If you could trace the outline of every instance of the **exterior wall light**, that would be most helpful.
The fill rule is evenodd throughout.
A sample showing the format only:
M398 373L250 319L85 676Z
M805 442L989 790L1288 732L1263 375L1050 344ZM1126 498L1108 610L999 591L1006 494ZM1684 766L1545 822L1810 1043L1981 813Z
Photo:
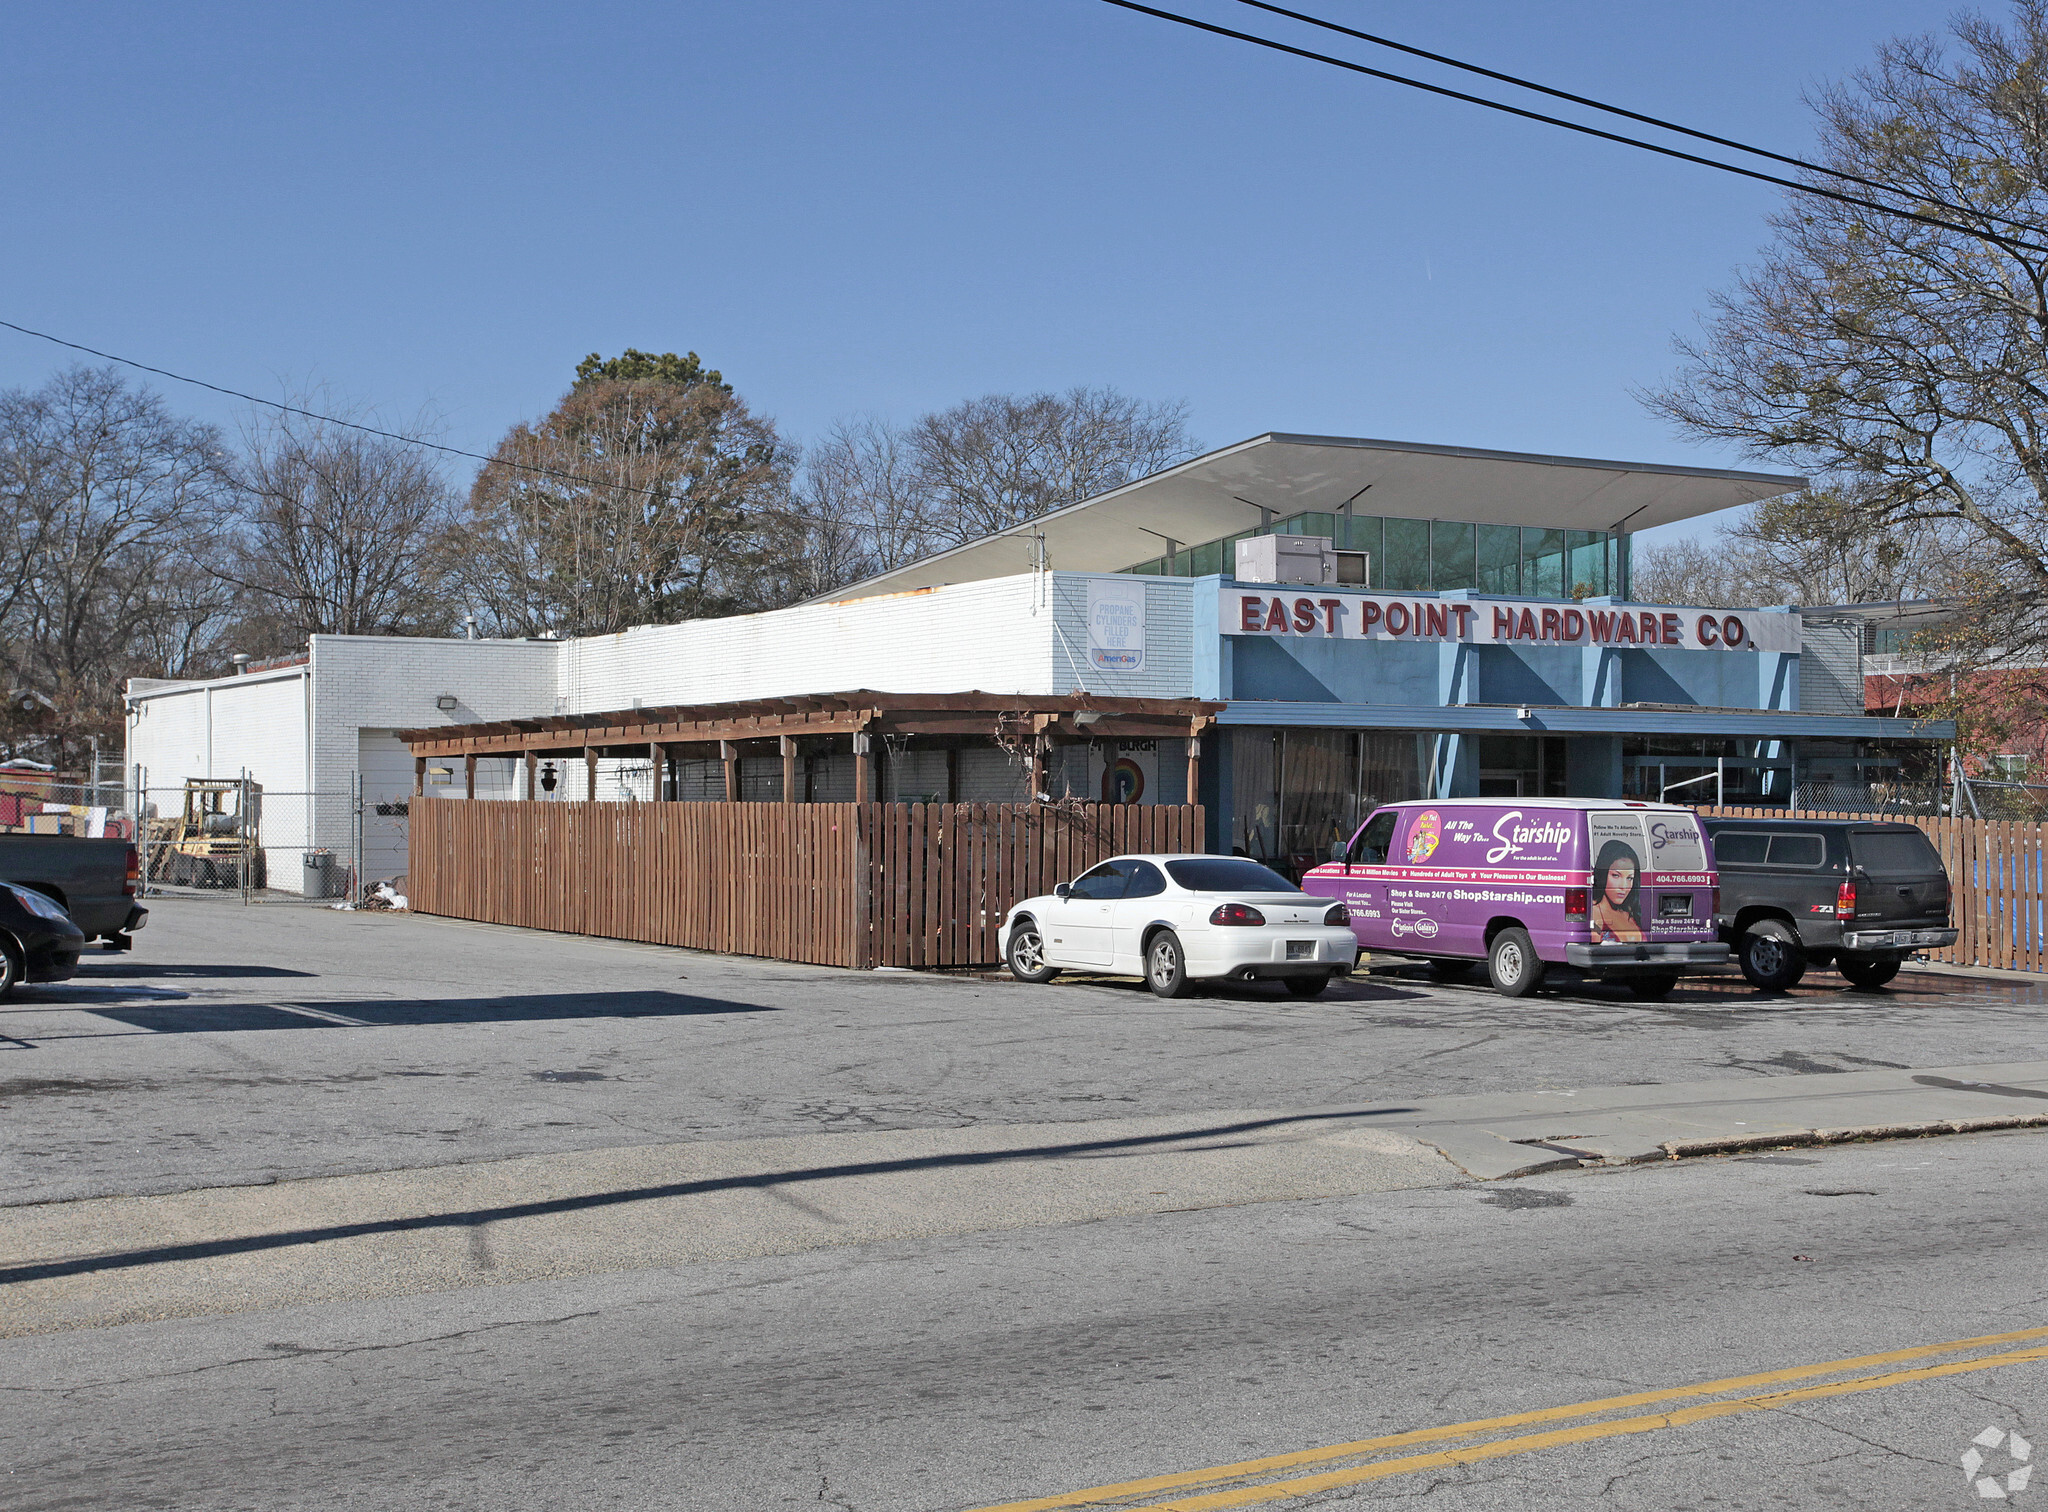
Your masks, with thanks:
M454 711L458 706L459 701L456 695L450 694L441 694L435 700L435 704L438 709L445 712Z

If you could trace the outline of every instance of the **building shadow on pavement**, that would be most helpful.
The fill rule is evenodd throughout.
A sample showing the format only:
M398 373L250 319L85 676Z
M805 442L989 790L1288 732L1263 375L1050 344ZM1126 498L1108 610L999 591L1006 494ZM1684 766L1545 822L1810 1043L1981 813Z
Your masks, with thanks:
M65 1003L53 993L42 1006L74 1008L139 1029L157 1033L205 1033L528 1022L604 1018L648 1018L774 1012L774 1005L655 991L542 994L464 999L389 999L255 1003L207 1003L184 998L175 1001L113 1004L91 1001Z
M748 1189L769 1189L795 1183L943 1169L1144 1153L1165 1146L1184 1146L1296 1124L1308 1136L1326 1124L1416 1112L1413 1107L1389 1105L1304 1114L1270 1116L1174 1131L1008 1149L956 1152L716 1177L416 1216L341 1223L0 1266L0 1285L295 1248L368 1235L473 1228L499 1221L569 1214L676 1197Z
M320 975L315 972L263 965L225 964L204 965L186 964L160 965L125 962L101 963L88 957L81 960L75 980L180 978L201 979L284 978L311 978Z

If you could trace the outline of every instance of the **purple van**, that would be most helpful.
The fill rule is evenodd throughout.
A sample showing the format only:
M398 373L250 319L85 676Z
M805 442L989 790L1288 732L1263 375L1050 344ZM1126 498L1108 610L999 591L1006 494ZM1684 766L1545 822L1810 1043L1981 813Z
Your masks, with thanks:
M1425 959L1444 979L1455 979L1483 959L1495 989L1511 997L1533 993L1552 963L1625 983L1641 999L1668 995L1681 973L1726 967L1730 952L1716 937L1717 878L1710 843L1693 811L1680 806L1593 799L1449 799L1398 803L1374 811L1351 840L1344 859L1317 866L1301 880L1304 891L1345 901L1357 936L1366 951Z

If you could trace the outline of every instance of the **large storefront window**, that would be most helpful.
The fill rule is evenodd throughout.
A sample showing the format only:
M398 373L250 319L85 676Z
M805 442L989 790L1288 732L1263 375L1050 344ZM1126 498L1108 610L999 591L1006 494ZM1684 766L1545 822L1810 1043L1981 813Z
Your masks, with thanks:
M1422 797L1428 737L1407 732L1346 731L1246 728L1231 732L1231 848L1295 877L1326 860L1349 839L1366 814L1383 803Z
M1270 533L1327 536L1340 549L1371 553L1371 588L1390 591L1445 592L1462 590L1525 597L1566 599L1627 594L1628 537L1601 532L1552 530L1440 520L1371 516L1309 511L1273 521ZM1190 546L1125 569L1138 575L1199 576L1234 573L1236 542L1267 532L1264 526Z
M1476 740L1478 796L1519 798L1567 796L1568 743L1565 737L1509 736L1478 736Z
M1792 801L1794 762L1786 742L1737 737L1641 736L1623 740L1623 795L1630 798L1688 804L1786 805Z

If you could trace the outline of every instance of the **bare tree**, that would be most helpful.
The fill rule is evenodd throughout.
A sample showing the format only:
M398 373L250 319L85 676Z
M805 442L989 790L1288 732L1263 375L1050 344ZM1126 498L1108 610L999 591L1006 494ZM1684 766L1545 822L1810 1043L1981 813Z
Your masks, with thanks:
M444 634L454 623L456 606L445 590L448 532L454 521L454 497L432 461L418 448L303 415L282 414L252 419L245 429L242 452L232 469L239 505L239 529L217 572L252 596L277 633L296 645L312 634ZM299 396L299 408L314 408L310 397Z
M806 579L817 593L885 571L1120 486L1198 454L1181 403L1147 403L1105 388L1078 387L1063 394L989 395L922 416L903 428L870 418L842 422L806 454L797 500L811 527L802 542Z
M1857 481L1871 541L1898 527L1931 523L1953 532L1975 592L1996 600L2048 598L2048 255L2048 162L2041 144L2048 129L2048 8L2039 0L2019 0L2009 28L1970 14L1953 22L1953 50L1939 37L1887 41L1873 65L1816 98L1826 164L1895 188L1871 192L1905 210L1963 224L1976 235L1804 196L1772 219L1777 238L1760 265L1717 299L1705 337L1679 346L1687 365L1675 383L1645 398L1692 435L1737 444L1750 454Z
M1634 596L1651 601L1734 607L1785 603L1815 605L1874 602L1913 597L1939 590L1951 569L1945 531L1930 522L1897 520L1886 509L1882 487L1852 484L1783 495L1763 502L1704 541L1684 541L1642 552L1632 574Z
M769 420L755 416L715 373L697 376L694 353L681 376L610 377L599 358L550 414L534 425L515 426L475 481L461 544L470 593L495 627L509 634L583 634L763 607L775 601L784 577L777 560L788 532L789 457ZM679 361L631 353L633 373L685 367Z
M935 538L948 545L972 540L1108 490L1193 456L1197 450L1187 434L1185 403L1149 404L1107 388L1076 387L1061 395L985 396L921 418L908 430L918 478L930 495L929 516Z
M35 390L0 392L0 540L10 576L0 587L0 669L22 697L8 699L9 732L16 740L37 734L67 758L88 735L118 729L120 685L127 676L159 672L151 645L203 633L219 616L219 594L199 564L217 536L226 496L222 447L214 428L175 418L153 393L129 387L115 370L75 367ZM44 711L24 720L24 703Z

